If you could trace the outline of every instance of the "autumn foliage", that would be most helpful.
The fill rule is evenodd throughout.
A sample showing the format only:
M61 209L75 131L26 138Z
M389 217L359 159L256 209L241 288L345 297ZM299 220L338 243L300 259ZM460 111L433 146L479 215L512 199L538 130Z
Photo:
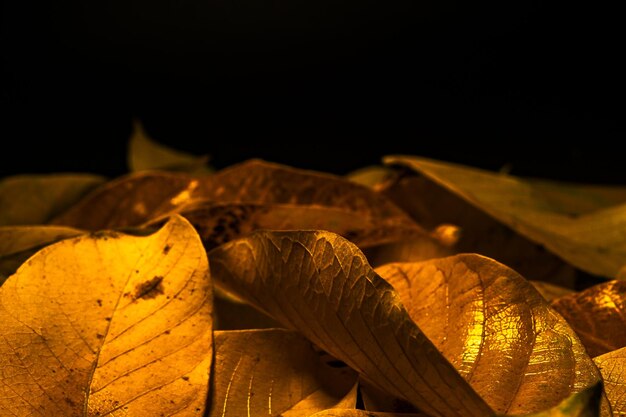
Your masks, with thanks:
M575 185L509 176L416 157L384 157L384 164L342 177L253 160L214 173L203 158L168 149L151 141L137 125L129 151L130 174L113 180L84 174L26 175L0 181L0 416L106 416L471 417L510 415L537 416L614 417L626 415L626 281L626 189L622 187Z

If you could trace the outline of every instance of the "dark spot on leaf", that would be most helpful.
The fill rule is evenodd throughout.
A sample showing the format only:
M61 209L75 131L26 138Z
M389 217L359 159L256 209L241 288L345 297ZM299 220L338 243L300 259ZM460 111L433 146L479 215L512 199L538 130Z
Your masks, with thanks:
M162 284L163 278L162 276L155 276L150 280L146 281L136 286L135 291L134 299L138 299L140 298L147 299L151 299L156 297L159 295L164 293L164 289Z
M104 336L103 335L98 333L97 335L96 333L96 337L99 339L102 339Z
M96 301L99 307L100 306L101 308L102 304L102 300L101 299L97 299Z
M181 378L186 381L189 381L189 377L187 376L182 376Z
M106 317L105 320L110 322L111 321L111 317Z
M172 246L170 244L166 244L163 250L163 254L167 254L170 250Z
M104 231L99 231L91 232L89 235L91 238L99 240L101 239L104 240L108 240L109 238L114 239L119 237L120 236L118 232L106 230Z
M166 330L164 333L167 335L169 335L171 333L170 330Z

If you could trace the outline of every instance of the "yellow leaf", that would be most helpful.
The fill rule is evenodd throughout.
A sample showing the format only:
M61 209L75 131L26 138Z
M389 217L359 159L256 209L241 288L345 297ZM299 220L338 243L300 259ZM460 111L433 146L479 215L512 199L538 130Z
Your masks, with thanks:
M182 173L154 172L141 172L128 175L108 183L91 192L80 201L50 223L58 225L64 225L86 230L97 230L133 226L137 226L186 202L191 198L191 193L200 186L200 182L193 177Z
M104 178L98 176L85 174L55 174L51 175L25 175L10 177L0 180L0 226L11 225L32 225L45 223L80 199L85 193L104 182Z
M459 255L452 257L416 263L396 263L377 268L376 272L390 283L399 294L411 317L426 335L486 402L498 413L518 414L542 411L557 404L572 393L578 392L599 381L600 375L574 332L525 279L509 268L490 259L477 255Z
M581 292L569 294L553 300L552 307L560 313L577 333L589 353L593 357L621 348L626 346L626 281L619 281L615 280L591 287Z
M535 288L546 300L550 302L560 297L570 294L574 292L573 290L555 285L547 282L541 281L529 281Z
M496 174L472 168L414 157L386 157L385 162L389 164L401 164L417 171L532 241L542 244L549 250L576 267L596 275L614 277L626 263L626 235L622 232L626 227L626 205L624 201L625 190L619 188L613 192L598 188L550 185L543 183L538 187L536 181L532 182L509 176ZM560 202L563 195L572 197L565 206ZM585 197L574 197L576 192Z
M147 135L141 123L136 119L133 124L133 131L129 141L128 158L128 165L131 171L154 170L162 169L167 170L183 171L197 174L213 172L207 166L208 157L204 156L196 156L185 152L179 151L157 143Z
M529 279L548 281L565 286L573 286L576 275L575 269L539 245L535 244L464 200L436 183L422 176L413 175L403 177L386 187L382 192L413 217L413 219L425 228L435 230L443 224L450 223L460 226L458 242L450 248L456 253L479 253L495 259L511 267Z
M212 355L211 310L211 286L205 252L192 227L183 218L174 218L158 232L148 237L134 237L112 232L101 232L62 241L42 249L0 287L0 401L0 416L98 416L109 415L150 416L166 415L201 416L204 410Z
M47 245L63 239L76 236L82 233L80 230L65 227L51 226L5 226L0 228L0 284L10 275L14 273L21 264L38 250Z
M230 242L209 252L213 277L217 285L224 287L262 310L286 327L298 330L318 346L364 375L367 380L392 394L407 400L423 411L435 416L485 416L491 413L490 409L437 350L410 318L393 288L376 274L368 264L364 256L353 244L333 233L320 231L316 232L257 232L247 238Z
M594 360L602 375L604 382L604 389L610 405L602 408L602 417L623 417L626 413L626 348L622 348L597 357Z
M333 368L321 362L318 354L307 340L295 332L279 329L234 331L219 331L215 333L215 370L211 387L211 409L209 415L222 417L257 416L307 417L318 411L335 407L354 408L356 403L356 374L349 367Z

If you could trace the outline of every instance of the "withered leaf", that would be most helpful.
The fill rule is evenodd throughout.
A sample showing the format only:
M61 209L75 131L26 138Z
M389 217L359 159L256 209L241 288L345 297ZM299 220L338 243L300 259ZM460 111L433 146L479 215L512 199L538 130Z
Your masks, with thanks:
M602 407L602 417L621 417L626 415L626 348L622 348L597 357L594 360L602 375L604 384L604 390L608 399L609 406Z
M626 211L623 201L624 189L618 189L614 192L589 187L559 186L549 186L545 183L538 187L536 183L509 176L496 174L472 168L414 157L386 157L385 163L404 165L422 174L527 238L544 246L549 250L574 266L590 273L613 278L626 263ZM566 205L561 204L564 195L572 196ZM572 190L585 197L576 197Z
M207 165L207 157L197 156L184 152L169 148L156 142L148 136L140 121L135 120L133 124L133 131L129 141L128 156L128 165L131 171L154 170L162 169L166 170L183 171L197 174L211 172Z
M63 239L76 236L82 233L80 230L66 227L50 226L4 226L0 228L0 285L10 275L14 273L21 264L38 250L47 245Z
M104 182L104 178L95 175L85 174L54 174L50 175L23 175L5 178L0 180L0 226L11 225L28 225L43 224L73 204L89 191Z
M211 251L209 255L213 277L217 285L224 287L262 310L286 327L298 330L318 346L364 375L367 380L393 395L406 399L421 410L433 416L486 416L492 411L445 359L411 319L392 287L372 270L362 253L350 242L331 232L314 231L310 232L257 232L249 237L230 242Z
M396 263L377 268L376 272L390 283L399 294L411 317L434 344L476 391L496 412L504 414L521 414L541 411L554 406L571 394L587 388L600 380L600 375L574 332L529 283L513 270L486 257L473 255L462 255L416 263Z
M452 192L423 176L407 175L389 184L382 192L414 218L416 222L428 229L435 229L444 224L452 224L460 226L460 240L451 248L456 253L480 253L504 263L530 279L554 282L567 287L573 286L576 275L575 269L539 245L535 244L464 200ZM396 261L410 261L407 259L396 259Z
M201 416L204 410L212 353L211 305L212 301L207 259L200 241L191 226L183 218L174 218L158 232L148 237L135 237L113 232L105 232L68 239L47 247L36 254L0 288L0 391L0 416L92 416L115 415L151 416L164 415ZM162 249L167 246L171 248L166 254Z
M615 280L591 287L581 292L569 294L553 300L552 307L562 315L576 332L589 353L593 357L621 348L626 346L626 281L619 281Z
M53 220L52 224L69 226L86 230L98 230L134 226L139 225L158 215L169 212L175 207L188 201L195 189L201 186L201 182L193 177L182 173L154 172L140 172L131 174L108 183L96 189L71 208Z
M407 239L418 240L431 249L433 253L441 253L442 245L416 224L390 222L380 219L363 216L358 213L339 208L314 205L277 204L269 203L216 203L210 200L195 200L179 208L175 212L182 215L192 223L201 237L207 249L211 249L231 240L247 235L256 230L262 229L271 230L327 230L342 235L362 248L378 246ZM157 219L150 224L158 224L162 219Z
M356 403L356 373L348 368L333 368L321 362L318 353L312 348L311 343L296 332L278 329L266 330L226 331L215 332L215 371L211 386L211 407L209 415L222 417L259 416L308 417L319 411L334 407L347 408L354 408Z
M550 302L556 299L574 292L573 290L542 281L529 281L533 286L546 300Z

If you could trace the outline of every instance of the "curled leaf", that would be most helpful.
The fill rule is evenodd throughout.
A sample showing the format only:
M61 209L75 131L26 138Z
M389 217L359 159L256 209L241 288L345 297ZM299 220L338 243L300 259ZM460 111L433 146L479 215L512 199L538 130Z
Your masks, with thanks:
M571 185L564 187L542 183L538 186L536 181L526 181L513 177L447 163L428 160L422 157L385 157L385 162L389 164L401 164L422 174L527 238L544 246L549 250L576 267L596 275L612 277L626 264L626 235L622 232L626 227L626 189L609 190L591 186L575 187ZM565 194L571 197L565 205L560 204ZM585 197L575 197L576 193Z
M621 348L626 346L626 281L619 281L615 280L591 287L583 291L566 295L552 301L552 307L562 315L576 332L589 353L593 357Z
M212 383L210 416L230 417L256 416L308 417L319 411L335 407L344 408L354 408L356 401L356 374L349 368L333 368L321 362L320 357L308 341L296 332L279 329L234 331L219 331L215 333L215 371Z
M367 380L393 395L406 399L421 410L433 416L486 416L492 411L445 359L410 318L393 288L373 271L362 253L352 244L334 233L320 232L257 232L249 237L230 242L209 252L213 277L216 283L239 296L262 310L286 327L298 330L318 346L364 375Z
M602 375L604 384L604 390L610 406L603 407L602 417L621 417L626 415L626 348L622 348L597 357L594 360Z
M159 415L201 416L204 409L212 355L211 292L206 255L200 241L191 226L183 218L174 218L158 232L148 237L135 237L112 232L101 232L69 239L47 247L36 254L0 288L0 408L0 416L91 416L114 415L154 416Z
M600 375L574 332L525 279L509 268L488 258L477 255L458 255L417 263L396 263L377 268L376 272L395 288L414 321L482 398L496 411L503 414L521 414L541 411L554 406L571 394L582 390L599 381Z
M0 180L0 226L11 225L28 225L43 224L72 205L92 189L104 182L104 178L95 175L83 174L55 174L51 175L23 175L11 177Z

